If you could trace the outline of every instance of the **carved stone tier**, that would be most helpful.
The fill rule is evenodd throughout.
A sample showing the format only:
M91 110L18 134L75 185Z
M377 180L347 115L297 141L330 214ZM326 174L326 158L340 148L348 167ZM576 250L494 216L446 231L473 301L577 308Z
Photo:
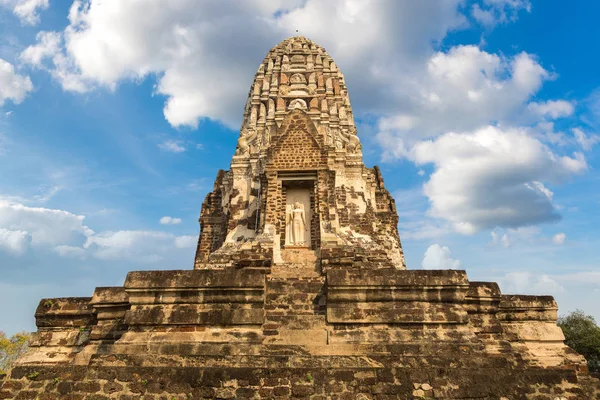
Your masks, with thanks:
M93 307L97 317L97 324L93 326L90 336L90 340L102 343L114 343L114 341L119 339L128 328L124 321L125 313L130 309L130 303L124 287L97 287L89 304Z
M229 342L244 341L260 342L259 331L264 319L264 296L265 274L258 270L237 270L229 269L224 271L214 270L174 271L151 271L129 272L124 286L132 308L125 314L125 322L130 328L118 343L161 342Z
M219 172L213 190L204 201L200 218L201 230L195 261L196 268L211 268L241 265L269 267L271 262L280 262L279 254L284 247L291 246L287 216L290 197L300 190L306 190L304 213L311 218L306 223L307 247L317 251L324 246L359 247L370 253L386 259L374 267L406 269L397 226L398 220L394 200L385 188L379 170L366 168L362 161L362 149L354 121L344 77L326 51L306 38L296 37L284 41L270 50L257 72L248 97L236 152L232 159L230 170ZM256 263L243 254L248 248L262 256Z
M330 342L412 342L438 340L469 342L474 339L474 331L466 325L469 321L464 302L469 286L465 271L399 271L392 269L386 270L364 271L332 270L327 273L327 322L333 324Z
M97 316L91 304L91 297L76 297L74 298L64 298L42 299L35 312L36 324L38 328L30 344L31 350L21 359L21 363L42 364L68 363L76 362L76 356L84 351L89 342L90 331L97 323Z
M267 275L260 269L237 269L181 271L142 271L128 273L124 288L98 288L92 298L42 299L35 315L39 330L30 350L0 387L4 398L45 395L55 399L73 396L90 400L101 394L132 396L142 394L154 400L167 396L262 398L277 393L284 397L321 394L327 398L334 393L347 392L350 399L359 396L403 398L425 395L435 398L521 398L534 392L537 399L575 398L594 399L600 392L600 382L586 375L584 360L564 345L556 324L556 302L549 296L502 296L496 284L484 282L469 282L464 271L405 271L393 269L329 270L323 280L316 257L307 262L306 250L287 250L283 255L285 262ZM123 335L109 335L106 326L127 330ZM108 326L110 317L123 318L123 322Z
M544 367L551 366L570 366L577 369L587 369L584 358L564 344L564 336L561 328L556 325L558 307L553 297L547 296L503 295L499 306L498 317L502 326L503 335L520 354L535 365Z

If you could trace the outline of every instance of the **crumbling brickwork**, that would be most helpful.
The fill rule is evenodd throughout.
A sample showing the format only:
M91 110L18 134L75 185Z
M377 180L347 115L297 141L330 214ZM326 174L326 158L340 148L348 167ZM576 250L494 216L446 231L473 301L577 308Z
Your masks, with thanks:
M261 242L263 247L274 246L276 252L285 246L286 218L286 180L312 173L314 182L310 202L310 248L318 250L324 247L341 246L358 246L377 253L384 253L389 267L404 269L405 265L397 227L398 218L393 200L385 188L378 168L368 169L362 164L362 149L357 134L344 77L330 57L323 48L304 38L292 38L281 43L269 52L257 72L249 93L237 147L230 170L218 176L213 192L207 196L200 219L201 229L196 260L196 268L220 265L211 254L215 252L230 254Z

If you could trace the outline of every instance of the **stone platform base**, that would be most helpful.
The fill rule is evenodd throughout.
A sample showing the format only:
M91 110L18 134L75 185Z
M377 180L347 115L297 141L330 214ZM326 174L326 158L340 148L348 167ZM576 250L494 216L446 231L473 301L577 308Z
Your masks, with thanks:
M389 269L340 269L330 265L325 273L314 251L285 249L282 254L285 263L268 268L231 268L209 270L141 271L130 272L123 287L97 288L92 297L42 299L35 314L38 330L28 351L6 378L0 378L0 399L130 400L303 398L314 399L399 399L600 400L600 382L587 374L584 358L563 344L564 336L556 325L557 305L552 297L503 295L493 282L469 282L464 271L413 271Z
M158 365L146 367L140 358L113 355L101 360L102 365L80 366L24 366L15 368L1 386L0 399L79 400L137 399L150 400L225 399L285 399L289 398L318 399L526 399L546 400L581 399L591 400L600 398L600 383L589 376L577 376L574 371L561 369L510 368L501 359L473 360L473 365L422 365L424 360L413 359L414 367L398 365L394 367L366 364L344 367L333 367L340 361L330 358L331 364L309 362L291 367L285 365L290 359L284 356L273 357L271 367L229 367L189 366L200 362L194 359L161 357L154 360Z

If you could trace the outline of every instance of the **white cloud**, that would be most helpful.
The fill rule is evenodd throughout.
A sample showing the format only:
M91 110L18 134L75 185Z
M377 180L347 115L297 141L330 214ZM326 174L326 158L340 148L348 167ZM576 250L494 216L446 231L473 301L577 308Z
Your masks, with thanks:
M564 233L557 233L559 234L555 234L552 238L552 242L557 245L561 245L564 244L566 238L566 234Z
M438 238L453 232L448 223L430 218L426 215L427 203L427 197L424 195L421 187L411 188L413 189L399 190L392 193L397 205L397 210L400 222L399 225L401 240L428 240Z
M189 236L177 236L168 233L155 231L118 231L116 232L103 232L90 237L83 246L96 258L103 260L126 260L138 263L154 263L164 260L173 248L182 248L189 247Z
M30 207L16 203L11 203L4 201L0 201L0 227L9 230L26 232L31 238L31 246L52 246L79 242L83 242L87 236L93 235L93 231L90 228L83 224L85 216L77 215L61 210L36 207Z
M13 13L19 18L22 24L29 25L36 25L40 22L39 12L48 8L49 6L49 0L0 0L0 6L3 6L12 9Z
M518 243L525 243L529 245L543 242L545 240L540 237L541 228L534 226L526 226L515 229L494 229L491 233L492 238L491 245L500 245L505 248L509 248Z
M531 4L529 0L485 0L480 4L476 3L471 6L471 14L474 19L481 24L488 27L492 27L498 24L509 22L516 20L519 11L524 10L530 13L531 9Z
M39 34L38 43L25 50L23 58L35 64L48 57L51 73L67 90L82 92L101 86L113 89L124 80L138 81L150 76L157 78L156 93L166 96L165 117L174 126L186 125L195 126L201 118L211 118L237 129L252 76L264 54L280 40L299 31L327 48L351 84L354 109L364 113L386 114L392 130L413 131L426 136L438 131L473 129L492 119L499 120L522 110L525 101L551 76L530 54L522 53L510 58L488 53L474 46L455 46L447 52L435 52L432 44L441 42L449 31L468 26L461 0L440 0L434 8L425 2L406 0L384 0L372 3L343 0L272 1L251 0L241 3L231 0L217 2L184 0L165 7L161 0L150 0L144 3L142 13L138 2L121 0L84 0L75 2L69 13L69 25L64 31ZM493 13L496 19L512 20L517 10L529 9L528 2L520 0L484 0L480 7Z
M412 99L403 112L381 118L379 122L378 142L384 147L384 157L388 159L407 157L410 148L419 140L452 131L468 131L477 129L494 121L513 121L525 118L523 109L532 95L538 91L544 81L553 77L535 59L532 55L521 53L511 58L503 57L485 52L474 46L457 46L450 49L447 53L439 52L432 55L428 61L422 77L416 74L412 77L412 83L406 86L405 93Z
M29 77L17 74L13 65L2 59L0 59L0 106L2 106L6 100L11 100L13 103L18 104L23 101L28 92L33 91L33 85Z
M445 246L441 246L438 244L434 244L429 246L424 255L421 265L423 269L459 269L461 264L460 261L451 257L451 253L449 248Z
M491 244L495 245L500 244L504 247L506 248L510 247L511 243L511 240L507 233L501 234L496 231L489 232L491 233L492 239Z
M18 230L9 230L5 228L0 228L0 249L4 249L14 254L20 255L24 254L28 247L31 241L31 238L27 232Z
M167 225L172 225L179 224L183 221L179 218L175 218L168 216L164 216L159 220L160 224Z
M496 18L492 11L483 9L479 4L474 4L471 10L471 14L476 21L483 25L488 26L492 26L496 24Z
M23 62L30 64L36 67L42 67L44 60L52 57L59 52L62 40L62 36L57 32L51 32L41 31L36 36L37 43L28 47L21 53L20 58Z
M75 258L79 258L81 259L85 258L85 249L80 247L75 246L63 245L58 246L54 247L54 251L58 254L63 257Z
M600 286L600 271L596 270L597 271L587 271L577 272L555 276L556 279L565 282L577 283L594 284Z
M187 125L196 126L199 120L206 117L221 121L230 127L237 127L253 73L268 49L285 37L293 35L298 28L303 34L328 47L340 65L346 65L347 77L357 82L355 101L372 109L374 99L393 110L395 104L390 104L389 77L399 77L431 51L431 42L440 42L448 31L465 23L465 18L459 11L460 0L442 0L434 7L410 0L387 0L371 4L345 0L323 2L315 0L289 2L257 0L242 2L227 0L217 2L184 0L165 6L162 0L147 1L141 6L138 2L119 0L101 1L75 1L69 13L69 26L61 33L65 44L49 58L52 75L68 90L80 92L102 86L114 89L121 80L140 80L152 75L157 77L156 93L167 96L164 115L173 126ZM399 89L403 82L396 82Z
M166 141L158 145L159 148L165 151L176 153L180 153L185 151L186 149L180 142L173 140L166 140Z
M434 163L435 169L423 189L431 204L430 215L447 220L452 223L456 231L466 234L474 233L482 229L492 229L496 227L515 228L557 220L559 216L552 202L553 193L542 182L557 183L576 173L586 170L587 164L582 154L576 153L572 157L555 155L546 145L529 136L524 129L505 129L489 126L470 133L448 133L434 140L420 142L411 149L410 156L417 164Z
M594 145L600 142L600 136L596 135L592 135L588 136L579 128L573 128L572 131L575 137L576 142L578 143L583 150L587 151L591 150Z
M49 6L49 0L19 0L16 4L13 10L14 14L19 17L22 23L30 25L37 25L40 20L39 11L47 9Z
M530 111L537 115L554 119L571 116L574 112L574 108L573 104L567 101L563 100L549 100L545 102L532 102L527 105Z
M546 274L539 275L526 271L520 272L510 272L498 281L503 294L538 294L543 295L560 293L564 291L563 286L558 283L554 278Z
M198 237L196 236L191 236L187 235L185 236L180 236L175 238L175 247L183 249L184 248L189 248L194 247L197 245L198 241Z
M420 240L435 239L452 233L452 229L446 224L430 219L423 213L419 213L416 218L412 218L408 221L401 212L399 214L401 221L399 226L400 230L400 235L402 240Z
M91 257L102 260L121 260L138 263L155 262L165 259L176 249L187 249L196 246L197 237L184 235L180 236L158 231L142 231L130 230L95 232L84 224L85 217L62 210L26 206L22 204L0 200L0 250L20 257L31 250L50 250L61 257L79 259ZM165 217L171 225L182 221L177 218Z
M486 147L486 140L501 140L503 135L481 134L485 125L512 126L516 122L538 118L540 122L572 114L572 104L564 100L531 102L545 81L556 77L540 64L534 55L522 52L512 56L490 53L475 46L455 46L446 51L435 51L431 43L439 43L449 31L468 26L461 0L438 1L437 7L410 0L386 0L370 4L348 0L283 2L249 1L242 3L226 0L217 3L186 0L165 7L160 0L147 0L141 13L139 3L128 1L89 1L75 2L69 13L69 26L62 32L40 34L37 44L24 51L22 58L35 65L49 61L46 66L65 89L81 92L100 87L115 88L124 80L138 81L150 76L157 78L155 93L166 96L164 115L173 126L186 125L195 126L202 117L218 120L230 127L237 127L252 75L267 50L285 37L295 34L295 29L326 47L347 77L355 111L380 115L378 139L387 158L406 157L421 164L434 163L437 167L426 186L433 216L450 220L457 231L468 232L499 226L513 227L557 219L547 182L554 182L542 169L548 166L563 177L585 169L586 163L582 155L558 157L536 140L520 140L540 158L519 164L536 172L520 174L503 158L517 148L519 140L505 128L509 149ZM530 2L522 0L485 0L479 3L479 10L490 14L492 23L513 21L520 10L529 10ZM469 161L460 160L460 143L455 143L452 161L438 153L435 159L425 157L416 150L429 145L425 138L436 138L434 145L464 140ZM473 189L461 185L455 190L444 186L439 177L474 167L469 173ZM172 140L158 145L165 151L182 152L186 147L180 142ZM478 150L493 155L494 161L483 161L483 172L478 172ZM469 205L477 205L475 214L469 217L465 211ZM493 196L510 200L506 209ZM504 179L501 175L505 167L511 174ZM465 132L453 137L449 132ZM450 181L461 180L455 175Z

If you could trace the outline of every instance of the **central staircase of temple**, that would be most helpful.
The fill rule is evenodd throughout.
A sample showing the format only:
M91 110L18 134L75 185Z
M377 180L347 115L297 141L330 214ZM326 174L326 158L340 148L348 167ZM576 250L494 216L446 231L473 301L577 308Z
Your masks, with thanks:
M265 300L265 322L263 326L264 344L285 344L318 345L327 344L325 278L320 272L316 256L313 250L301 248L283 249L282 256L284 263L273 265L270 273L267 277Z

